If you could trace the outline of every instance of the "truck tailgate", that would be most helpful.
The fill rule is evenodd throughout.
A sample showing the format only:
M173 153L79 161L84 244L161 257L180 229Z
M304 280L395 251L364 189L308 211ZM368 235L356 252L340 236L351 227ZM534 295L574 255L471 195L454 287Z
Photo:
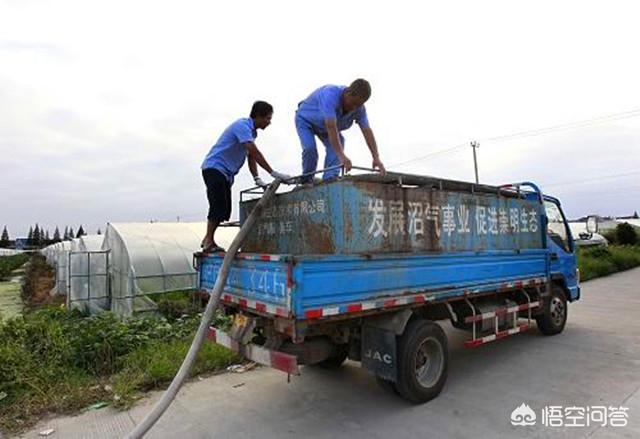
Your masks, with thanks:
M291 316L291 264L286 256L239 254L232 265L221 300L228 303L236 303L243 307L253 309L260 312L286 317ZM223 255L206 255L199 258L199 287L210 292L212 291L223 261Z

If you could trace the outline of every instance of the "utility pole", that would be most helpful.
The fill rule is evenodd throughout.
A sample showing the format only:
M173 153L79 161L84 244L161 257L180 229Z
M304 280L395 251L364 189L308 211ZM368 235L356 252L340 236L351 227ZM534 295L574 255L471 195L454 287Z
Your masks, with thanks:
M480 145L477 141L473 141L470 143L473 150L473 155L475 172L475 176L476 184L479 184L478 168L476 150Z

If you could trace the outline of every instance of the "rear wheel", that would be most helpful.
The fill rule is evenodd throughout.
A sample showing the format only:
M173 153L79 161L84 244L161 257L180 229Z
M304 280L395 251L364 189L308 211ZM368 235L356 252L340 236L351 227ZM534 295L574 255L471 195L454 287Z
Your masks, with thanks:
M545 335L554 335L563 331L568 317L568 310L567 301L563 290L559 285L554 285L550 296L544 302L544 309L542 314L536 317L537 326L540 332Z
M397 380L394 387L398 394L408 401L415 403L423 403L436 397L441 391L447 378L448 366L448 351L446 335L440 326L433 322L417 318L409 323L399 341Z

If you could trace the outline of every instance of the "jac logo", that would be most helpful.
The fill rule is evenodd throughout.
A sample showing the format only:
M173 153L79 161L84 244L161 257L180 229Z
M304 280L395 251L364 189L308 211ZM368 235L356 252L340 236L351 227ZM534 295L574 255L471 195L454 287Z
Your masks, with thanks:
M379 351L375 351L371 349L370 349L365 352L365 357L369 359L375 360L380 362L388 364L392 364L392 356L388 354L380 353Z

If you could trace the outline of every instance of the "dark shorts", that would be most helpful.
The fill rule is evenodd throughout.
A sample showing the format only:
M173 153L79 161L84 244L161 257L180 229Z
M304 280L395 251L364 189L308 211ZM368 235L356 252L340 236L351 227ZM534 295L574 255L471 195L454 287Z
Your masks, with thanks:
M219 171L212 168L202 170L203 177L207 190L207 196L209 204L208 221L224 222L230 218L231 210L231 185L224 175Z

